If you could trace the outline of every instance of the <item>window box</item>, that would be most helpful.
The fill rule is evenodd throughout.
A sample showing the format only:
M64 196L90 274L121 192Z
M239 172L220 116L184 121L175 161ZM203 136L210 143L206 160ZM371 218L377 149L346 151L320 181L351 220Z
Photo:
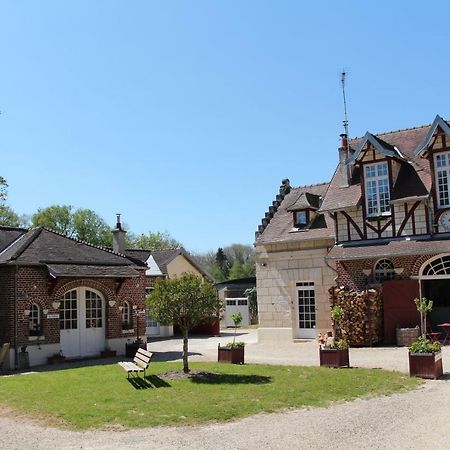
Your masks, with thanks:
M332 367L336 368L343 367L350 367L349 360L349 349L325 349L319 348L319 354L320 366Z

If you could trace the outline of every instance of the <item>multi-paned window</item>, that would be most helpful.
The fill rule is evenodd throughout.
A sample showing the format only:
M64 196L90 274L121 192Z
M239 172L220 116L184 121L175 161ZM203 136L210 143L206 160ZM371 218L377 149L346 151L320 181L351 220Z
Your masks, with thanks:
M374 271L374 278L376 282L380 282L393 279L395 275L395 271L393 263L387 259L382 259L375 264Z
M369 164L365 166L365 184L366 206L367 216L376 216L388 214L390 213L390 194L388 168L387 162L380 162L382 163Z
M449 186L450 172L450 152L443 153L439 153L434 156L435 164L436 181L438 202L438 207L442 208L450 206Z
M87 289L85 292L86 304L86 328L102 328L102 300L100 296L96 293Z
M313 329L316 325L315 306L315 295L314 282L296 282L297 289L298 301L299 323L299 328Z
M132 315L131 310L132 312L131 304L127 301L125 301L123 305L122 314L122 323L123 329L131 329L132 327Z
M63 298L61 299L60 310L60 329L63 330L78 329L78 317L77 294L77 290L75 289L64 294Z
M40 309L39 305L38 305L34 303L31 305L29 319L29 332L30 336L39 336L41 330L40 323L41 325Z

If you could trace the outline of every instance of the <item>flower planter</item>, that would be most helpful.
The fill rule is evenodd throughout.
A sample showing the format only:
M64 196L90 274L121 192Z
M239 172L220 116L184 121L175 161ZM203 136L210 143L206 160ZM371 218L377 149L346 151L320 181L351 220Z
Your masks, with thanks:
M221 362L236 364L244 364L244 347L229 348L225 347L220 347L219 343L218 350L218 361Z
M409 352L409 366L410 376L415 376L428 379L437 379L443 375L442 356L442 352L434 353L413 353Z
M319 352L320 366L332 367L336 368L343 367L350 367L349 360L349 349L325 349L319 348Z
M66 357L61 355L52 355L54 356L49 356L47 359L47 361L49 365L60 363L62 363L66 361Z

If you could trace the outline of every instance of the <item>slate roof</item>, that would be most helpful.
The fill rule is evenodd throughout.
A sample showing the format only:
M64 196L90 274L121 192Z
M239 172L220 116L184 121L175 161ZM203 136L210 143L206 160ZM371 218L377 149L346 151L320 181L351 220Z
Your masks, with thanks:
M375 259L384 257L401 256L410 256L426 254L432 255L437 253L450 252L450 236L445 238L440 236L438 241L428 237L423 239L405 238L387 241L356 241L352 244L347 244L335 245L327 255L327 259L338 260L342 260Z
M324 197L330 184L326 183L321 184L292 188L288 194L283 199L277 210L264 230L256 239L256 244L272 243L290 241L298 241L325 238L334 238L334 226L331 219L327 216L321 215L311 224L310 228L303 229L299 231L293 231L293 213L288 211L301 195L308 193Z
M17 229L18 237L7 247L0 252L0 264L39 265L45 265L53 276L80 276L101 277L106 276L117 277L138 276L139 274L136 269L146 267L141 262L137 264L124 256L107 249L89 244L41 227L28 230ZM5 240L11 236L8 230L0 229L0 241Z
M21 228L16 228L10 227L0 226L0 252L2 251L18 238L20 236L24 234L28 230Z
M151 255L159 268L163 275L168 275L167 265L177 257L177 256L182 255L201 273L209 279L213 281L213 277L196 261L194 257L187 252L182 246L178 248L159 250L134 250L136 249L125 250L126 255L132 258L140 259L141 261L146 262Z
M320 200L321 196L317 195L307 192L301 192L296 201L291 205L287 209L287 211L296 211L304 209L318 209L320 205Z
M393 190L392 200L417 196L426 195L430 192L432 181L432 177L428 161L415 155L415 150L419 147L426 137L430 129L430 125L378 134L375 137L390 146L398 149L405 158L396 183ZM337 210L361 204L361 188L359 174L357 170L355 171L350 185L343 187L344 181L342 178L342 174L338 167L330 183L330 187L320 209L322 211ZM349 141L351 149L356 149L363 142L364 138L357 138Z

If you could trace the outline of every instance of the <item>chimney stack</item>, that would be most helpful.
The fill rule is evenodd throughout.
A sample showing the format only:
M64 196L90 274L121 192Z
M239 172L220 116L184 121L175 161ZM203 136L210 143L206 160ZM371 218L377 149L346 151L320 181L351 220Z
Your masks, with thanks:
M112 229L113 239L113 250L114 252L124 254L125 252L125 239L126 231L122 229L121 219L121 215L122 214L118 213L116 214L117 218L116 227L113 231Z
M341 142L340 146L338 150L339 154L339 171L341 175L341 180L340 187L349 186L350 182L350 167L346 162L349 157L348 146L347 134L340 134Z

